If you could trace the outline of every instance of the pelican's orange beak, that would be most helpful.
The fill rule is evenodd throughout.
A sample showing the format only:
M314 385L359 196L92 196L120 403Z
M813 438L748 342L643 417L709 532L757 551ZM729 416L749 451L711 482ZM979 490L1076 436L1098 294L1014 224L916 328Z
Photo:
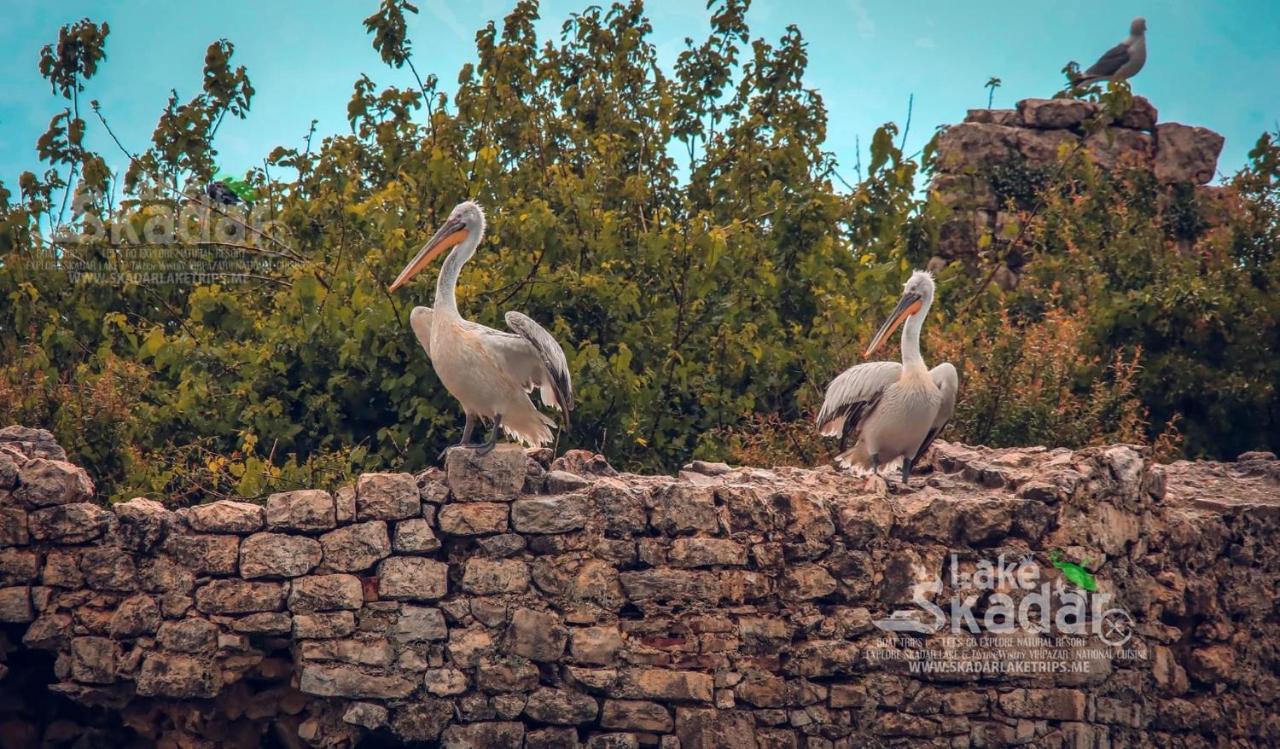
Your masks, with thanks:
M451 219L429 240L406 266L388 288L389 292L394 292L427 266L437 257L446 250L466 240L469 235L467 228L463 222Z
M923 301L921 296L914 292L908 292L903 295L894 311L876 333L863 356L869 356L875 353L903 322L921 309Z

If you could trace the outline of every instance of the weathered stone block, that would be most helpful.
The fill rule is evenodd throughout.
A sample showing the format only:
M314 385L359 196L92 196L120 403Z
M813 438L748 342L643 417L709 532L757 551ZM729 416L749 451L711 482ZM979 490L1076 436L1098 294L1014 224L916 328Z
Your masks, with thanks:
M747 564L747 553L745 547L729 539L698 537L689 537L685 538L677 538L672 544L668 558L671 566L680 567L737 566Z
M366 637L357 639L325 639L304 641L301 646L301 656L304 661L337 661L350 664L385 668L391 665L395 659L395 653L387 639L379 637Z
M250 503L228 500L222 500L193 507L187 512L187 522L194 531L214 533L253 533L262 529L265 522L265 514L262 507Z
M1094 116L1099 111L1096 103L1074 99L1040 99L1030 98L1018 102L1017 107L1023 125L1034 128L1053 129L1073 128L1081 126L1087 118Z
M281 636L290 634L293 629L293 619L289 614L282 612L262 612L241 617L233 621L231 625L233 630L238 633L253 635L274 635Z
M165 553L198 575L232 575L236 573L239 555L240 537L232 535L192 534L177 534L168 536L163 545Z
M125 639L154 634L160 625L162 617L159 607L150 595L138 594L124 600L112 614L109 631L112 637L119 639Z
M322 556L321 544L313 539L295 535L272 533L257 533L246 538L241 544L239 567L241 576L249 579L269 577L278 578L289 578L307 574L319 564Z
M512 653L524 656L536 661L555 661L563 655L568 638L568 631L560 622L559 617L554 613L523 608L515 610L507 634L507 650Z
M588 695L564 689L541 688L530 695L524 709L524 714L534 720L555 725L571 725L588 723L596 719L598 708L596 700Z
M31 601L31 589L26 586L10 587L0 588L0 622L7 623L23 623L32 621L36 616Z
M28 514L25 510L15 507L0 506L0 547L21 546L29 544Z
M12 548L0 548L0 586L10 586L31 583L37 580L39 570L38 559L35 551Z
M137 680L137 691L140 696L178 699L211 698L216 696L221 687L221 671L215 664L208 660L187 655L163 653L153 653L146 656Z
M452 725L445 729L441 738L441 748L446 749L522 749L525 733L525 727L521 722L504 721L502 722L483 722Z
M340 697L370 699L403 699L414 691L416 683L408 678L397 676L375 676L349 666L324 666L311 664L303 667L299 687L303 693L325 697Z
M165 622L160 626L157 640L162 647L170 651L186 653L210 653L217 648L218 627L206 619L188 618L173 622Z
M99 637L76 637L71 640L71 676L76 681L88 684L110 684L116 681L116 669L120 654L120 646L110 639Z
M466 536L503 533L507 532L509 508L507 504L481 502L472 502L464 504L450 504L442 508L439 513L439 526L442 533L458 536Z
M302 577L293 580L288 598L288 609L295 613L311 613L323 611L350 610L360 609L364 601L363 588L359 579L351 575L343 574L329 574Z
M410 473L374 473L361 475L356 484L356 515L358 520L398 520L418 516L421 508L420 499L416 480Z
M528 567L523 561L503 559L495 560L476 557L467 560L462 583L463 590L478 595L510 594L522 592L528 588L530 577Z
M517 500L511 505L511 521L516 531L523 533L544 534L558 534L580 529L585 526L588 510L588 501L586 495L566 495L553 497L542 497L533 499Z
M453 668L433 668L427 670L424 675L424 686L428 693L442 697L463 694L468 690L469 684L466 673Z
M512 444L501 444L486 455L480 455L477 451L468 449L452 449L447 452L445 464L446 480L455 500L461 502L485 501L490 502L509 501L519 496L523 487L526 473L526 454L520 446Z
M442 640L448 636L448 631L443 613L439 609L405 604L402 604L391 633L396 640L403 643Z
M386 521L377 520L355 524L329 532L320 537L320 543L323 549L323 559L325 566L333 570L343 572L360 572L368 569L391 553L391 548Z
M537 688L539 680L539 671L536 665L526 658L518 656L498 656L481 658L476 669L477 687L486 693L505 693L512 692L525 693Z
M282 606L285 599L284 587L279 583L269 582L249 582L238 580L214 580L197 589L195 597L196 608L203 613L222 614L243 614L267 611L278 611Z
M624 645L617 626L597 626L593 627L576 628L572 630L570 652L573 659L582 663L601 665L609 665Z
M336 526L336 508L333 498L328 492L320 490L301 490L274 494L268 496L265 513L267 528L273 530L312 532L330 530Z
M429 521L424 518L412 518L396 522L393 546L395 551L402 553L427 553L441 549L441 542L436 538Z
M35 458L22 465L18 472L17 485L13 492L13 498L29 507L45 507L57 505L89 502L94 492L94 484L83 469L64 461Z
M382 597L397 600L435 600L444 597L448 591L448 565L434 560L414 557L390 557L379 564L379 593Z
M699 672L643 668L633 668L622 671L620 681L611 691L610 696L631 699L711 702L714 695L714 679L708 674Z
M118 530L122 545L129 550L142 553L149 553L172 532L176 523L176 516L159 502L139 497L114 506L113 509L119 521Z
M345 637L354 632L356 627L355 616L351 611L333 611L329 612L300 613L293 616L293 629L294 637L300 639L314 639Z
M603 705L603 709L600 722L603 728L645 731L656 733L668 733L674 729L674 720L667 707L651 701L605 699Z
M388 711L385 707L372 703L358 702L350 705L343 714L343 722L350 724L360 726L369 730L376 730L386 725L388 717Z
M82 502L77 502L42 508L31 512L28 517L28 526L31 537L40 542L49 542L65 544L74 544L85 543L99 537L106 530L111 513L93 504Z
M1217 161L1225 141L1222 135L1203 127L1192 127L1176 123L1164 123L1156 127L1156 151L1154 165L1155 177L1163 183L1186 182L1204 184L1212 180L1216 173Z
M1084 720L1087 701L1085 693L1075 689L1016 689L999 696L999 706L1007 714L1014 717L1039 718L1055 720Z

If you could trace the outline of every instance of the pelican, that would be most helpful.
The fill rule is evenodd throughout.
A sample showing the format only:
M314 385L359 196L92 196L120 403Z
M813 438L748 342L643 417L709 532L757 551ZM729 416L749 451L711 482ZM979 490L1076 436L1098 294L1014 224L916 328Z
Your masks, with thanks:
M551 334L526 315L509 310L504 318L512 333L495 330L460 317L454 293L460 272L483 240L486 224L482 208L469 200L455 207L442 227L426 243L388 288L393 293L447 249L453 248L445 260L436 284L435 309L419 306L412 310L409 324L447 390L462 404L466 421L458 447L474 448L483 456L495 447L500 430L524 444L539 446L552 442L551 428L556 422L538 411L528 394L539 389L541 402L564 413L566 430L573 407L572 385L565 354ZM490 420L493 425L487 443L473 445L470 441L476 418Z
M817 421L820 435L839 436L842 453L835 460L842 465L859 465L872 471L871 483L887 489L879 475L880 467L900 457L902 461L902 484L908 488L912 467L946 425L954 412L958 383L957 370L948 362L927 370L919 348L919 338L923 322L933 302L935 285L931 273L916 270L909 278L896 308L875 334L864 355L874 354L905 320L901 343L902 363L879 361L860 364L847 369L829 384ZM851 436L857 437L853 448L845 450Z

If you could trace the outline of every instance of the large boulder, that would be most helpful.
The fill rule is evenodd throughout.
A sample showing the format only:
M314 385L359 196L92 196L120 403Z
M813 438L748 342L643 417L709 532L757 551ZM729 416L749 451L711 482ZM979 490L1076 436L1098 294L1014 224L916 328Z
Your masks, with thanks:
M1157 179L1163 183L1188 182L1202 184L1209 182L1216 174L1217 162L1225 141L1223 136L1206 128L1189 126L1176 123L1164 123L1156 127L1156 150L1154 168Z

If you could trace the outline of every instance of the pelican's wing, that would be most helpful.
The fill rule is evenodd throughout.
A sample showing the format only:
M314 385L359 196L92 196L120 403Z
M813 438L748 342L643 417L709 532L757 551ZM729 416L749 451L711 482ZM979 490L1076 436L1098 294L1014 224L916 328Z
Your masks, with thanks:
M1115 74L1130 58L1130 49L1127 41L1119 44L1109 50L1093 65L1085 71L1084 75L1089 76L1106 77Z
M954 413L958 388L958 374L952 364L945 362L930 370L930 376L943 395L934 422L917 452L914 461L923 456L939 433L944 429Z
M418 306L413 308L410 315L410 327L430 360L431 354L430 346L433 311L428 307Z
M896 381L901 373L901 364L896 362L871 362L851 367L834 379L828 387L823 405L817 418L817 424L820 434L827 436L840 436L843 449L849 435L854 434L874 409L883 391Z
M516 311L508 311L505 316L507 326L517 335L508 337L519 340L519 347L503 347L517 358L512 363L511 372L524 379L525 386L529 389L539 388L542 402L565 413L566 429L569 424L569 414L574 407L572 385L568 365L563 349L551 334L529 317Z

